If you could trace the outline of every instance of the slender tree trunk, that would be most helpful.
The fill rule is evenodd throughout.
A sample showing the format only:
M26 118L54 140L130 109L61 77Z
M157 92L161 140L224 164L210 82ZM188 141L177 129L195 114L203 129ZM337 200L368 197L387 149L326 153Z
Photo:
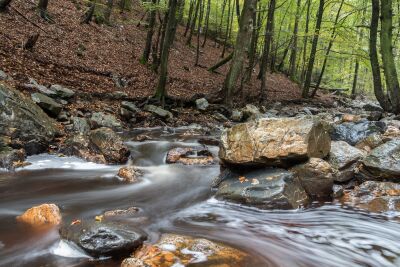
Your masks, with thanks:
M38 4L38 8L39 12L40 15L43 19L48 20L47 8L48 6L48 0L39 0Z
M196 57L195 64L193 65L197 66L199 61L200 51L200 35L202 24L204 9L204 5L203 0L197 0L201 2L200 5L201 5L199 18L197 30L197 40Z
M398 114L400 111L400 88L393 51L392 32L393 28L392 21L393 16L392 5L392 0L381 0L381 25L380 42L382 59L382 63L387 89L390 94L390 98L392 106L392 112Z
M205 22L205 26L204 39L202 45L203 48L205 46L208 34L209 26L209 20L211 8L211 0L208 0L207 2L207 6Z
M154 34L154 30L156 22L156 11L155 6L157 2L157 0L152 0L152 4L153 6L150 12L148 20L148 28L146 37L146 41L145 46L142 57L141 58L141 62L142 64L146 64L148 61L150 55L152 44L152 39Z
M351 95L352 99L356 99L358 81L359 77L359 74L360 60L358 56L356 56L355 60L354 73L352 87ZM360 50L362 49L362 44L364 37L364 35L363 28L359 28L358 33L358 42L357 49ZM361 25L365 25L366 2L367 1L363 1L363 9L364 7L362 14Z
M213 72L214 72L219 68L229 62L233 57L233 53L230 54L225 58L221 60L213 66L208 69L208 71Z
M186 43L187 45L191 45L191 42L193 34L195 28L198 15L200 8L201 0L197 0L196 5L193 21L192 21L190 29L188 38Z
M372 11L370 29L369 55L370 57L371 67L373 78L374 93L378 101L384 110L391 111L391 108L388 100L384 93L382 83L380 69L378 54L377 47L377 39L380 9L379 4L379 0L372 0Z
M295 21L294 25L293 34L293 39L291 47L291 51L289 67L289 75L292 80L296 80L296 70L297 56L297 52L298 46L297 48L298 34L298 27L300 16L300 14L301 0L297 0L296 13Z
M301 75L301 84L305 83L304 82L306 72L305 68L307 59L307 54L308 38L309 28L310 14L311 4L311 0L307 0L307 10L306 21L304 37L303 52L303 57Z
M311 97L314 97L316 93L319 88L322 81L323 76L325 71L328 59L331 49L336 38L336 27L338 23L340 17L340 13L344 3L344 0L341 0L339 8L336 15L332 31L330 37L328 46L325 54L323 63L321 71L317 81L317 83L314 90L313 91Z
M309 97L309 91L311 83L311 78L313 70L315 59L318 43L323 14L324 8L324 0L320 0L319 3L319 7L318 11L316 24L314 34L311 51L305 79L302 95L304 98Z
M236 84L242 71L244 62L249 46L251 37L252 29L253 21L252 23L253 14L256 10L256 6L257 0L245 0L242 13L240 18L239 31L236 40L236 46L234 51L231 65L228 73L225 79L223 87L224 101L228 106L232 106L233 92Z
M276 0L270 0L270 2L268 10L267 20L265 32L264 43L262 59L260 68L260 72L258 76L259 79L261 79L265 76L267 69L272 40L273 31L272 33L274 16L275 12ZM264 91L265 87L261 86L262 96Z
M98 1L94 0L90 2L92 3L91 4L88 10L86 11L83 19L82 22L83 23L87 24L92 20L96 6L96 2Z
M104 15L105 21L107 25L110 25L110 18L111 16L114 3L114 1L112 0L107 0L106 7L105 12L104 10Z
M156 40L152 46L152 69L157 73L159 65L160 60L159 59L158 53L158 49L160 42L162 29L163 25L163 22L160 18L160 24L158 28Z
M233 21L232 16L233 15L231 11L231 0L229 0L228 3L228 13L226 29L225 37L224 42L223 49L221 54L221 58L223 58L225 55L225 53L228 41L230 34L230 28L232 24L231 21Z
M218 32L217 36L221 36L222 34L223 19L224 17L227 1L228 0L223 0L222 10L221 14L221 18L220 23L218 28ZM217 41L217 37L215 40L215 45ZM229 12L228 13L229 15ZM218 46L219 48L219 45Z
M6 10L7 6L8 7L12 0L0 0L0 12Z
M165 39L163 45L161 56L160 67L160 71L159 78L155 94L155 98L163 103L165 98L166 92L166 87L168 72L168 63L170 48L172 46L175 36L174 36L176 24L176 16L177 4L178 0L169 0L168 20L166 29Z
M235 0L236 13L237 21L238 19L238 24L240 24L240 5L239 0Z
M258 12L258 16L256 11L253 14L253 28L250 45L249 54L248 52L249 63L247 68L245 72L245 76L243 82L249 82L251 79L252 74L255 63L256 56L257 50L257 45L258 41L259 31L261 24L261 12ZM259 3L262 1L256 1Z
M186 37L187 34L191 24L192 19L193 11L196 1L197 0L191 0L189 10L188 18L185 29L184 36Z

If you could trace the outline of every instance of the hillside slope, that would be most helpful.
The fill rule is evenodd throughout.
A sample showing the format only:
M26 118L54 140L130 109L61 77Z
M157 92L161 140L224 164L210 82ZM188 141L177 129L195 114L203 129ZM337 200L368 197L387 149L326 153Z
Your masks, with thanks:
M86 8L83 1L70 1L66 0L50 1L49 11L54 23L45 22L36 14L34 3L24 0L14 0L9 11L0 14L0 69L11 75L19 88L32 77L41 84L48 85L56 83L65 85L84 92L95 92L99 93L123 90L132 98L148 96L152 94L157 80L157 75L139 62L145 40L146 30L144 26L137 26L138 22L143 16L143 12L138 2L134 2L134 8L131 12L120 14L118 10L114 10L112 17L114 26L98 25L94 23L81 25L80 20ZM208 72L206 68L212 65L220 60L221 49L216 47L214 41L209 40L205 48L201 50L200 67L194 67L195 53L196 49L186 45L182 27L177 31L177 37L171 52L168 89L169 95L179 98L189 98L195 93L201 93L206 94L218 90L222 85L227 66L220 69L218 74ZM268 75L268 100L295 99L300 98L300 88L281 74ZM245 85L245 95L251 100L257 100L259 82L254 77L250 84ZM22 50L22 44L34 33L40 33L38 42L32 51ZM117 88L113 79L114 75L128 80L127 88Z

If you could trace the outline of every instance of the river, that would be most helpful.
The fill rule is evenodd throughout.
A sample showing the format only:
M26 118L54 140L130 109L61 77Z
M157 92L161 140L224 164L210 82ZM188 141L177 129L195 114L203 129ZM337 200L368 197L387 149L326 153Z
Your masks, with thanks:
M398 214L377 215L343 206L338 203L314 203L306 209L287 211L265 211L216 200L210 188L211 181L219 174L219 166L196 166L170 165L165 164L165 154L172 147L199 145L198 140L201 136L184 134L180 131L156 129L147 133L157 139L141 142L128 141L134 159L132 163L140 167L144 174L142 182L134 184L125 184L115 177L120 166L108 166L85 162L75 157L59 157L47 154L32 156L27 159L34 164L13 172L0 172L0 266L119 266L120 262L105 259L101 261L92 259L84 253L60 240L57 229L46 231L35 230L17 222L14 218L30 207L44 203L55 203L61 208L64 221L91 219L107 210L126 208L133 206L141 208L137 215L124 220L134 223L149 234L149 242L156 242L161 233L177 233L201 237L225 243L249 253L253 260L245 266L400 266L400 225L396 219ZM218 148L210 146L211 151L217 155ZM140 132L136 131L128 134L127 139Z

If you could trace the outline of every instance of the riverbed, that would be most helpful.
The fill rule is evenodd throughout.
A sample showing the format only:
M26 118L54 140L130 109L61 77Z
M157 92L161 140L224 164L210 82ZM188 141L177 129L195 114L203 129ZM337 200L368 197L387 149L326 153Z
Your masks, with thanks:
M116 176L120 166L111 166L89 163L77 158L44 154L28 157L31 165L13 172L0 172L0 266L119 266L120 261L93 259L72 245L60 240L57 229L49 230L35 230L17 222L14 218L30 207L44 203L55 203L61 208L64 222L76 220L91 220L105 211L133 207L141 209L136 215L123 219L148 233L148 242L155 243L162 233L175 233L201 237L227 244L250 254L252 259L246 266L400 266L400 227L397 214L374 214L344 206L339 203L314 203L304 209L286 211L282 210L266 211L214 199L210 184L220 171L219 165L199 166L169 165L164 163L167 150L175 147L198 146L201 135L189 134L185 131L160 128L146 132L142 130L124 134L133 156L132 163L145 173L140 182L132 184L125 183ZM139 133L145 133L153 139L142 142L129 141ZM208 146L212 153L218 154L218 146Z

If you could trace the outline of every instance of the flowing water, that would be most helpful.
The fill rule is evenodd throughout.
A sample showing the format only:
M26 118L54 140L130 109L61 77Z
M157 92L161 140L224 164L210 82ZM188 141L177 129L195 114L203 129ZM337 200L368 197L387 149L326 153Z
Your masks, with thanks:
M143 180L136 184L125 184L115 177L119 167L94 164L85 162L76 158L61 158L50 155L31 156L28 160L34 164L14 173L0 173L0 266L119 266L119 262L108 260L99 261L92 259L81 251L60 240L57 230L35 230L15 221L15 217L32 206L44 203L55 203L61 207L64 221L69 222L75 219L91 219L107 210L126 208L133 206L139 207L140 211L137 215L126 219L131 223L135 223L148 233L150 242L156 242L161 233L176 233L202 237L225 243L251 254L252 262L248 262L247 266L400 266L400 225L396 219L397 214L377 215L355 210L331 203L317 203L306 209L291 211L265 211L228 203L214 199L210 186L212 179L219 174L219 166L201 166L165 165L165 156L168 149L178 146L188 146L197 145L198 136L189 136L176 132L155 130L150 133L157 137L157 141L135 142L128 142L134 156L134 164L141 167L145 174ZM209 147L214 154L218 152L218 147Z

